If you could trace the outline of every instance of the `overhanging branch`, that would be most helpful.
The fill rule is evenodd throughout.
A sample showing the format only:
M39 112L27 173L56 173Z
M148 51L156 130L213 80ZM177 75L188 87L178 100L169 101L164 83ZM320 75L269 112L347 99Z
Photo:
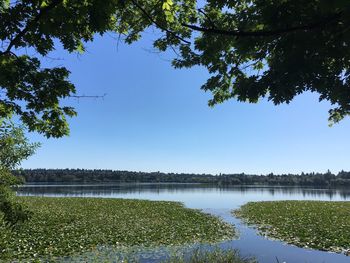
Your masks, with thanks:
M308 31L323 27L337 19L341 16L341 12L336 14L332 15L321 20L317 22L304 25L294 26L273 30L262 30L252 31L234 30L230 30L220 29L216 27L208 28L190 24L182 23L182 26L189 28L193 30L209 34L213 34L230 36L237 37L266 37L280 35L289 33L297 31Z

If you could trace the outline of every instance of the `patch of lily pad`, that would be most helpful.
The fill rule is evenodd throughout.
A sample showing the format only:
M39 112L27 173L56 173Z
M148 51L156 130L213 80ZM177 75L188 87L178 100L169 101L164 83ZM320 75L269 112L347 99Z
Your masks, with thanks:
M185 208L181 203L160 201L133 200L120 199L81 198L19 197L17 198L33 212L32 219L12 229L6 227L0 216L0 260L6 261L33 261L37 259L46 259L76 255L88 252L98 252L103 247L116 249L137 246L148 247L171 246L199 243L214 243L233 238L234 230L232 226L215 217L197 210Z
M248 223L257 227L260 233L269 237L279 239L296 246L340 253L344 253L350 256L350 202L296 201L272 201L268 202L251 202L243 206L238 210L233 213Z

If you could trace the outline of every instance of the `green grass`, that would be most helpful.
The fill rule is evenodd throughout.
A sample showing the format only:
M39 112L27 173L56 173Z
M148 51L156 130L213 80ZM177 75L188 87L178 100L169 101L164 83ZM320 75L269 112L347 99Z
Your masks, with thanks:
M185 208L182 204L173 202L161 202L137 200L115 199L78 198L18 197L20 201L26 204L33 212L33 216L30 220L11 231L5 227L0 217L0 259L5 260L44 258L58 257L100 250L101 246L112 247L123 247L138 246L153 247L165 245L178 245L194 243L214 243L234 237L234 231L232 226L224 223L219 219L196 210Z
M260 232L270 237L280 239L292 244L302 247L308 247L321 250L350 253L350 202L332 202L310 201L275 201L273 202L255 202L249 203L241 207L240 210L233 212L239 217L244 219L247 223L256 225Z
M170 259L163 262L164 263L254 263L258 262L254 259L250 258L242 258L236 250L226 250L216 249L212 251L205 251L197 250L192 253L187 259L184 255L170 257Z

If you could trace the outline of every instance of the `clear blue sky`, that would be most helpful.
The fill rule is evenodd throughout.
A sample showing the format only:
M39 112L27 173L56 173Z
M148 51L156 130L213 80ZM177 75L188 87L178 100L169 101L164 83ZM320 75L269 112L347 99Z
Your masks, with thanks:
M69 54L59 51L49 56L64 60L44 60L47 66L63 65L71 70L71 81L75 84L80 95L94 95L107 94L104 99L71 99L66 102L76 107L79 116L70 120L71 136L59 139L47 139L37 134L29 134L30 140L42 142L42 146L33 157L23 163L23 168L81 168L147 171L209 173L234 173L239 172L265 174L270 172L279 173L293 173L330 170L336 172L342 169L350 170L349 152L350 146L350 118L330 128L327 121L329 104L325 102L319 103L317 94L304 94L298 97L289 105L275 106L265 101L255 104L238 103L232 100L210 109L206 104L211 95L199 89L209 75L205 69L198 68L178 70L172 68L169 60L174 54L157 54L152 51L151 34L147 34L145 39L131 46L120 44L110 36L100 37L88 45L87 51L84 55Z

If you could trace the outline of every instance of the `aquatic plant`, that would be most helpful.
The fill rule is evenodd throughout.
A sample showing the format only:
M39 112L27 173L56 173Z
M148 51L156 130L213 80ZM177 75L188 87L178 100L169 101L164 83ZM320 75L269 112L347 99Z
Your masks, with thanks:
M8 229L0 217L0 259L7 260L26 260L40 258L60 257L82 253L88 251L98 251L103 246L107 247L122 248L130 246L142 246L147 247L167 245L178 245L194 243L213 243L232 238L234 234L233 226L222 222L219 218L191 209L185 208L181 203L138 200L90 198L59 198L37 197L18 197L18 201L27 206L33 213L32 218L12 230Z
M271 202L252 202L245 205L233 213L250 224L254 224L259 229L260 233L269 237L280 239L284 241L301 247L338 252L343 252L346 254L350 254L350 202L337 202L305 201L275 201Z

